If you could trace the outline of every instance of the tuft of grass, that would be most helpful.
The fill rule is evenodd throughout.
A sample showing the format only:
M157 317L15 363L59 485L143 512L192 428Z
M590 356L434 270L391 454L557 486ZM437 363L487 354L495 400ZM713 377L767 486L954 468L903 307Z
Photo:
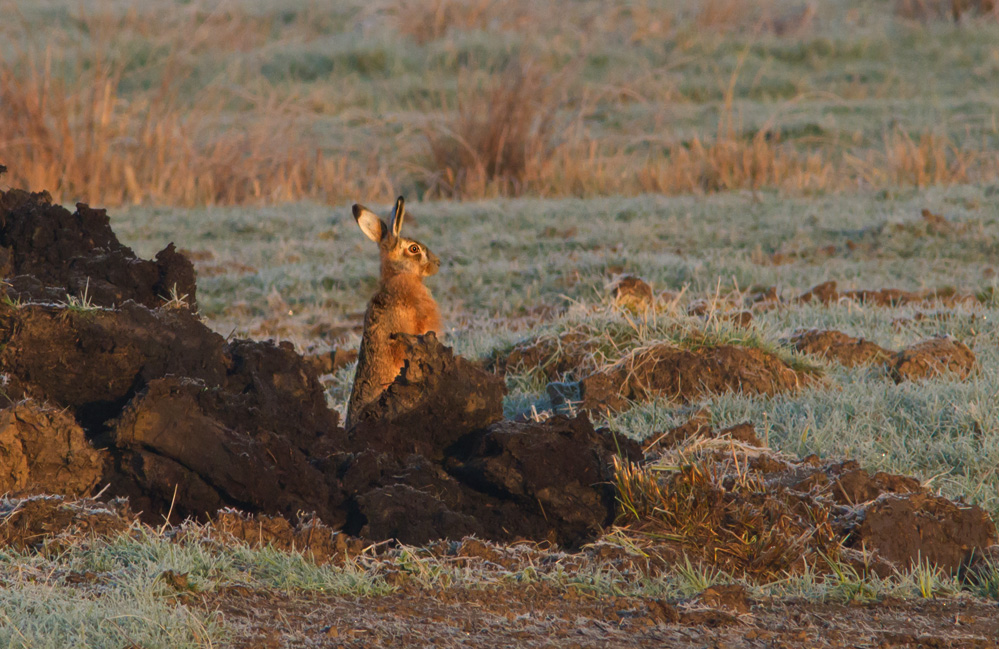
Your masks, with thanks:
M563 102L561 88L565 84L537 62L517 57L496 74L485 79L477 78L467 69L459 73L456 105L442 121L430 124L424 132L430 151L431 167L428 171L428 191L429 195L455 198L497 195L520 195L536 188L547 173L563 143L559 120Z

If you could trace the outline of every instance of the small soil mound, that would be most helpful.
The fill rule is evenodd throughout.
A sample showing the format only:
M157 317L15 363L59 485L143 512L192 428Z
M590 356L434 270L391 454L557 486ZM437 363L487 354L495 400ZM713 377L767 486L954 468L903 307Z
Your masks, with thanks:
M194 265L170 244L151 261L139 259L130 248L121 244L111 229L106 211L79 203L74 213L52 203L48 192L34 193L13 189L0 194L0 274L9 285L5 292L14 300L45 302L63 302L72 296L96 306L109 307L131 300L149 307L158 307L170 301L173 296L183 299L184 306L194 313L197 309Z
M354 444L359 448L396 453L403 449L408 453L418 453L438 461L448 448L469 432L480 430L503 418L502 400L507 390L501 378L483 371L465 359L454 355L451 349L440 344L433 332L421 336L397 335L403 341L407 351L407 358L399 376L379 397L358 414L355 425L350 432Z
M162 511L174 504L174 515L203 517L227 505L293 517L300 511L314 512L329 521L333 518L324 474L309 463L309 456L288 437L279 433L265 422L255 422L246 404L220 389L200 381L170 376L152 381L143 392L132 400L112 426L110 436L119 452L115 466L116 475L108 476L117 493L127 493L138 504ZM244 421L235 428L226 425L226 421L242 416Z
M808 303L813 301L828 305L843 299L849 299L856 302L878 306L892 307L913 304L940 303L949 305L978 303L977 297L970 294L959 293L952 288L922 291L907 291L889 288L875 289L854 289L840 292L836 281L828 281L814 287L795 298L796 303Z
M254 548L272 547L287 552L299 552L311 558L318 563L336 562L341 563L364 552L367 543L334 530L315 519L302 520L293 526L286 518L263 515L250 515L234 510L219 511L209 526L188 526L183 531L182 536L198 539L208 536L225 543L235 540Z
M50 305L29 304L23 305L0 304L0 366L10 379L5 391L8 399L32 398L72 408L85 428L95 429L106 419L114 415L135 392L150 380L169 374L198 378L216 386L224 381L227 365L222 337L209 330L189 311L176 309L153 310L130 301L113 310L101 308L83 310Z
M922 341L898 352L889 364L889 373L895 382L923 380L944 374L951 374L962 380L968 378L977 366L975 355L965 344L948 337L938 337Z
M793 461L757 445L719 438L721 433L712 433L706 413L701 412L651 445L646 465L621 464L616 479L623 508L616 532L630 541L622 546L633 553L640 548L643 560L630 562L632 567L653 574L687 557L739 574L774 576L827 565L826 557L839 558L863 570L884 576L928 559L951 573L968 564L976 553L996 542L996 530L988 515L979 507L956 504L927 492L918 481L909 477L864 471L853 461L824 463L813 457Z
M31 401L24 401L0 411L0 492L17 494L38 493L61 493L75 496L89 493L98 483L104 470L104 456L87 442L84 432L71 415L62 410L43 407Z
M61 496L40 495L21 499L0 499L0 547L11 546L18 550L34 549L44 546L54 548L53 544L68 543L73 539L88 536L111 536L126 531L136 518L129 510L127 501L121 500L102 502L87 499L81 500L70 500Z
M779 359L759 349L729 345L722 345L697 349L685 349L670 345L661 345L633 353L610 368L590 375L579 382L581 407L587 410L619 411L627 408L632 401L644 401L662 395L681 402L691 401L705 394L714 394L734 391L757 395L769 395L796 390L812 380L810 376L796 371Z
M549 381L558 381L564 378L580 378L596 370L597 364L594 354L598 348L597 342L591 336L578 332L566 332L554 337L545 337L524 341L518 344L505 357L498 357L491 362L490 369L504 375L507 371L538 371Z
M907 567L927 562L949 572L954 572L969 562L976 553L996 542L996 530L988 515L978 507L959 504L925 492L884 496L871 503L864 511L863 519L848 537L848 544L855 548L863 548L898 566Z
M829 360L834 360L847 367L854 367L862 365L871 365L883 362L891 356L892 352L862 338L854 338L835 330L822 330L812 329L795 333L791 338L790 342L797 351L812 355L820 356Z
M649 284L637 276L626 274L613 279L608 289L615 303L619 306L637 311L643 311L651 307L654 301L653 291Z
M756 434L754 425L748 421L720 430L713 429L711 413L707 410L703 409L696 412L684 423L664 433L652 436L652 441L647 443L644 449L646 455L657 454L670 449L675 449L688 440L697 437L712 439L727 437L751 446L762 447L763 444Z

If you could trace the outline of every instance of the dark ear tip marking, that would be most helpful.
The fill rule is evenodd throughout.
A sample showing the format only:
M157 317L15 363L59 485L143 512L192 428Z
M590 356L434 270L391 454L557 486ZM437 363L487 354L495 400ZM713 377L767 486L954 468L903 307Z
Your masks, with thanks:
M362 209L363 209L361 205L355 203L352 207L352 212L355 219L359 218Z

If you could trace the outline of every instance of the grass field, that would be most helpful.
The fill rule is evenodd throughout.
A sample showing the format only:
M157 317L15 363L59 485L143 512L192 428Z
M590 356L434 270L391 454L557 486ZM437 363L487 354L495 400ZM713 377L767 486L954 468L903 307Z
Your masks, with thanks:
M609 364L636 347L691 331L769 349L820 369L826 379L794 394L765 398L725 394L683 405L657 398L600 421L638 440L659 433L706 407L721 426L749 420L773 449L790 454L856 458L864 468L911 474L944 495L999 513L999 168L999 24L995 8L954 21L933 2L653 2L575 2L570 12L521 0L405 2L120 2L0 2L0 161L9 168L3 184L50 190L59 201L108 205L117 236L147 258L172 240L196 261L201 316L221 334L291 340L301 352L356 347L364 306L377 285L377 253L349 216L355 200L383 212L398 193L407 195L408 232L443 258L441 273L427 281L444 312L447 342L465 356L483 360L525 339L572 330L591 332ZM186 647L224 644L229 632L217 615L186 604L160 578L166 569L189 574L199 593L239 584L270 593L320 592L370 598L397 589L389 573L425 589L494 588L497 582L585 588L602 596L681 597L730 578L687 565L654 582L605 573L481 575L404 550L388 560L334 568L276 551L175 544L148 530L139 538L79 543L49 556L0 550L0 644L19 647L96 646ZM792 352L785 339L804 328L835 329L896 350L933 335L948 334L972 347L980 367L970 378L895 384L880 367L849 368ZM805 577L750 585L756 596L831 601L886 597L997 597L995 583L970 590L927 567L881 581ZM827 279L845 288L953 289L982 296L974 303L881 307L845 299L831 305L797 304L756 313L748 330L724 320L730 298L770 286L788 300ZM606 285L625 272L679 296L640 314L615 307ZM551 409L543 379L526 371L508 375L507 415ZM329 402L343 413L354 372L351 365L329 378ZM943 230L921 217L924 208L947 219ZM687 315L697 300L706 300L711 316ZM99 578L82 586L70 576L90 572Z

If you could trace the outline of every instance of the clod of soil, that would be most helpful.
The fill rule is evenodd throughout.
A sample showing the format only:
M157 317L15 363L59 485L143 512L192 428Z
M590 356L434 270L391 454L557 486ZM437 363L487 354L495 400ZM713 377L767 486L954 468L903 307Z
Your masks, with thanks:
M334 518L329 502L329 490L323 473L310 464L309 457L286 436L278 433L264 422L255 422L244 402L234 399L232 394L200 381L172 376L152 381L142 393L132 400L112 426L110 436L120 453L111 481L117 493L127 492L138 503L149 504L159 511L173 504L175 515L203 517L226 505L295 517L299 511L314 512L328 521ZM244 420L238 428L231 428L224 422L241 416ZM139 489L129 490L127 477Z
M569 331L554 337L545 337L523 341L515 346L506 356L493 359L489 368L502 374L511 371L538 371L549 381L556 381L565 378L580 378L594 371L598 365L593 353L599 348L597 342L590 336L583 333Z
M59 493L71 495L87 494L97 485L102 475L105 461L104 455L93 448L85 438L84 432L71 415L62 410L44 407L32 401L24 401L3 409L0 413L0 492L17 494L40 493Z
M804 303L815 301L825 304L831 304L845 298L857 302L879 306L896 306L934 302L946 304L973 304L978 302L976 296L957 292L951 288L922 291L906 291L888 288L876 289L854 289L839 292L836 281L827 281L816 286L795 298L795 302Z
M834 360L847 367L855 367L861 365L869 365L885 362L893 353L881 347L874 343L861 338L854 338L836 330L822 330L812 329L798 332L792 335L790 342L797 351L808 354L820 356L830 360Z
M583 409L596 411L600 410L619 411L627 408L632 401L645 401L658 396L664 396L676 401L685 402L693 400L704 394L714 394L734 391L749 394L773 395L778 393L796 390L812 380L810 376L796 371L781 360L759 349L729 345L722 345L697 349L685 349L670 345L661 345L634 353L606 370L596 372L579 382L579 397Z
M962 380L968 378L977 366L975 355L965 344L947 336L924 340L898 352L889 364L889 373L895 382L923 380L944 374L951 374Z
M643 311L652 306L654 298L652 289L648 283L636 276L626 274L613 279L608 289L617 305L638 311Z
M19 550L32 549L89 535L110 536L123 532L131 525L135 518L125 500L117 499L108 502L85 499L81 500L71 500L60 496L39 495L21 499L0 499L0 547L11 546Z
M521 537L553 541L573 548L595 538L616 513L611 487L613 449L619 447L610 436L594 430L587 418L555 418L543 423L502 421L503 380L456 356L431 334L408 337L409 357L399 377L363 415L348 437L349 452L336 455L339 488L345 495L348 520L344 529L376 540L394 538L417 545L441 537L456 538L471 534L486 538L508 540ZM634 445L622 441L620 445L631 450Z
M69 296L96 306L109 307L131 300L149 307L158 307L170 301L172 297L183 298L183 306L193 312L197 310L194 266L170 244L151 261L139 259L130 248L121 244L112 230L105 210L92 208L80 202L75 213L53 204L47 192L33 193L16 189L0 193L0 275L7 281L6 294L13 300L45 302L66 302Z
M965 565L982 549L996 543L996 529L988 515L978 507L964 505L925 492L883 496L865 508L862 521L848 538L848 545L874 553L897 566L912 566L921 561L935 565L948 572L952 572Z
M253 548L262 548L268 546L287 552L298 552L308 556L318 563L339 562L361 554L368 543L335 531L316 519L301 520L293 526L286 518L262 515L250 515L234 510L228 509L218 512L209 525L186 528L183 534L198 537L210 536L224 542L235 540L244 543Z
M95 429L106 419L116 414L135 391L150 380L169 374L201 379L214 386L223 382L226 372L223 338L209 330L190 311L179 309L154 310L130 301L113 310L100 308L82 310L51 305L28 304L20 306L0 303L0 366L10 379L5 391L7 398L15 400L28 397L73 409L84 428Z
M831 495L836 502L846 505L854 505L872 502L884 493L901 494L916 493L922 491L922 487L918 480L911 477L885 473L877 471L872 477L867 471L857 468L845 471L831 483Z
M660 453L666 450L676 448L689 439L696 437L701 437L711 439L726 436L751 446L763 447L763 444L756 434L753 424L745 422L720 430L713 430L710 411L703 409L697 411L684 423L660 435L653 435L650 442L647 442L644 451L646 455Z

